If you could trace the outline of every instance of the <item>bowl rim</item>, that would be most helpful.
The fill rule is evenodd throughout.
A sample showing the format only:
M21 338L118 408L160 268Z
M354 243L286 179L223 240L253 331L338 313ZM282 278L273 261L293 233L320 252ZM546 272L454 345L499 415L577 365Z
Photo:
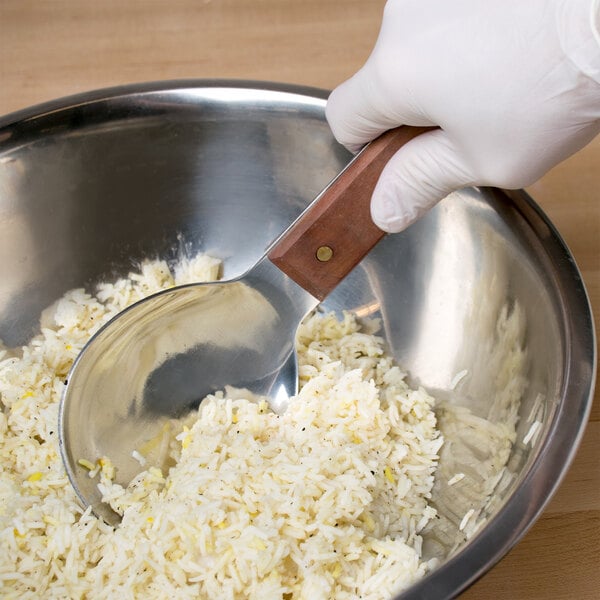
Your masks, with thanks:
M524 221L542 241L543 249L549 261L561 310L560 318L563 329L567 360L560 396L543 444L538 449L520 482L495 515L465 546L407 590L396 597L404 599L453 598L472 584L504 557L508 552L528 531L543 511L563 480L580 444L591 409L596 377L597 361L596 334L590 301L579 269L567 245L551 221L533 199L523 190L501 190L514 204ZM220 88L226 91L255 92L275 97L309 101L324 112L329 91L321 88L302 85L255 80L214 79L182 79L133 83L98 89L66 96L24 108L0 117L0 152L5 141L10 145L13 127L26 122L30 124L51 114L108 101L122 101L135 96L192 90L200 94Z
M205 91L218 89L263 92L270 94L281 94L287 96L296 96L321 102L324 108L330 91L322 88L304 85L258 80L208 78L204 79L182 79L160 80L123 84L80 92L52 99L23 108L0 116L0 129L26 121L42 118L52 113L70 110L90 104L112 101L142 95L180 92L184 90ZM0 142L5 140L0 134Z

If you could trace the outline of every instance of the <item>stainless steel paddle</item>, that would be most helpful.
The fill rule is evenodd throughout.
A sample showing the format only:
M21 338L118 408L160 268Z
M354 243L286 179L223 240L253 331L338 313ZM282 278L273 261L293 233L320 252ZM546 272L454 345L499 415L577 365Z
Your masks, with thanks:
M111 524L120 519L102 500L96 482L78 462L108 456L117 468L117 482L126 485L142 469L131 453L142 448L150 464L160 458L161 432L171 418L183 415L197 405L207 394L232 385L269 397L273 411L284 412L289 398L297 392L297 366L294 346L296 330L301 320L321 302L385 234L372 223L369 206L371 194L383 167L396 150L426 129L402 127L385 133L365 147L266 252L260 261L240 278L222 282L195 284L169 289L138 302L119 314L92 337L73 365L62 399L59 414L60 449L69 478L81 500Z

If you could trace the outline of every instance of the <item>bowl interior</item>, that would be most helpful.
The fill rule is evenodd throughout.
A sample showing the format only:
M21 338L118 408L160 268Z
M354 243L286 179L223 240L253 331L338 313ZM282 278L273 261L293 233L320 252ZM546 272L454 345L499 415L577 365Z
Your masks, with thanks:
M413 383L423 385L441 400L440 425L446 438L433 498L441 521L425 533L425 553L443 559L440 568L406 594L416 597L435 592L438 598L455 594L497 560L524 533L559 482L577 444L589 405L595 362L591 314L577 268L553 227L524 193L485 189L468 189L453 194L406 232L386 237L324 303L325 310L354 310L362 317L381 318L381 335ZM351 158L334 140L324 118L325 93L300 88L219 82L185 82L171 85L158 84L105 91L7 117L0 124L0 339L10 348L27 342L39 327L40 312L69 290L126 274L135 263L151 256L175 260L183 252L204 251L223 260L225 278L241 274L261 256L268 245ZM469 485L447 485L458 472L468 475ZM462 519L473 510L466 526Z

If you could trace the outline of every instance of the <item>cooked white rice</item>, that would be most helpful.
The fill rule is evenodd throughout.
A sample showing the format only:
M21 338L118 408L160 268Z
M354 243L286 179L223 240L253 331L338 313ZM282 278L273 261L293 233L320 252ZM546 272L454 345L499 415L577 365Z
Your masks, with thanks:
M145 263L140 271L114 283L102 285L94 297L81 290L71 291L44 315L42 333L19 352L0 351L0 595L11 598L261 598L387 598L424 575L431 565L421 558L421 531L436 514L429 501L442 440L433 410L433 398L423 390L409 388L400 369L384 353L382 340L361 330L355 319L348 314L340 321L331 315L311 317L300 329L298 343L302 389L282 417L270 411L266 402L232 390L204 399L197 414L183 422L172 451L176 464L167 474L145 464L139 448L134 455L145 469L126 490L112 482L113 470L108 457L83 457L98 475L107 500L124 518L115 531L80 506L67 478L57 448L57 407L69 366L91 334L109 318L134 301L150 293L175 284L216 278L219 263L204 255L180 265L173 276L164 262Z

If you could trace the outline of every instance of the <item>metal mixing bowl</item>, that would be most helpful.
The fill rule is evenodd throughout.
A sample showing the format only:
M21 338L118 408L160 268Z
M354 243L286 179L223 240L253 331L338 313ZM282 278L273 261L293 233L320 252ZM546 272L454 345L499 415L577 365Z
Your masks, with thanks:
M173 260L182 251L205 251L224 260L224 277L237 276L257 260L267 246L351 157L334 141L324 118L325 91L287 86L242 82L186 81L133 86L90 93L0 118L0 338L9 347L26 343L39 327L40 312L70 289L126 274L137 260L158 256ZM411 598L446 598L457 594L500 559L525 533L559 484L576 450L589 410L595 373L595 342L590 308L577 266L553 226L526 193L483 189L468 189L450 196L407 232L386 237L326 301L326 309L352 309L362 316L381 317L387 345L412 379L452 405L463 406L495 423L511 417L505 398L512 393L519 416L514 446L490 501L475 494L470 501L482 526L467 539L460 527L468 492L447 484L448 475L459 468L464 454L477 457L480 446L466 435L454 435L451 451L444 454L433 500L446 524L443 536L432 527L425 532L425 554L441 556L440 566L401 597ZM533 422L540 421L541 429L531 436Z

